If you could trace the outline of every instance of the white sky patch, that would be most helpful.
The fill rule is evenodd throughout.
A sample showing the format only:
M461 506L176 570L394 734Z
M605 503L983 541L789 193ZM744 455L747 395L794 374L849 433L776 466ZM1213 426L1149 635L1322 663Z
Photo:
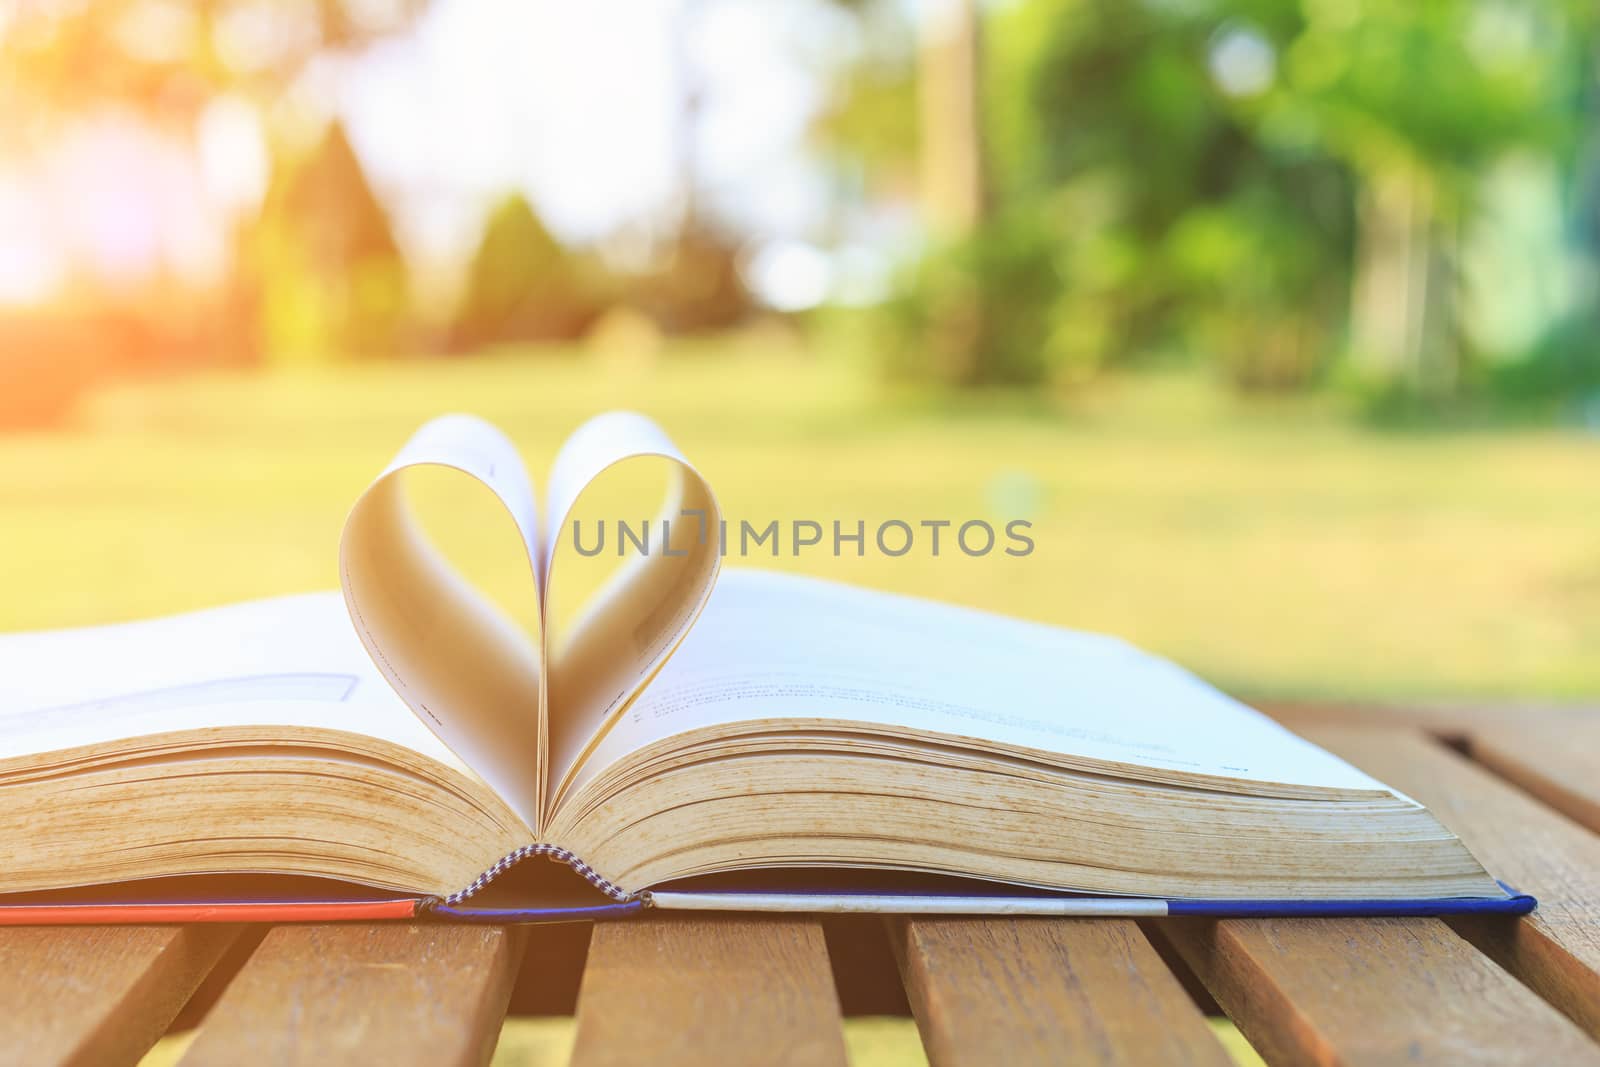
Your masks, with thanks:
M759 233L797 234L816 227L827 211L825 177L803 149L809 122L823 98L815 75L793 51L786 32L829 15L813 0L792 0L755 7L734 3L591 0L580 5L546 0L437 0L411 32L378 46L341 69L340 111L350 124L354 143L392 207L407 250L425 259L459 260L470 254L489 203L512 190L525 192L556 235L577 242L594 242L621 228L670 226L682 202L682 181L689 152L704 202L740 227ZM692 137L686 127L686 83L694 84L701 104Z
M751 258L745 269L747 281L757 296L768 306L781 311L803 311L820 305L828 298L833 282L833 267L829 256L822 250L806 243L795 241L774 241L759 248Z
M266 111L227 94L207 106L187 143L119 113L78 119L35 158L0 164L12 208L0 204L1 298L34 299L72 275L119 283L164 270L198 280L225 270L229 224L258 210L271 173L269 130L293 139L314 136L324 118L341 117L419 277L449 283L471 255L491 204L511 191L526 194L557 237L582 244L672 231L682 209L684 176L693 169L702 210L759 244L813 240L830 227L837 190L806 144L809 125L824 96L819 62L847 21L824 0L584 0L434 0L411 28L360 53L318 56ZM286 49L299 28L268 0L231 7L221 45L264 61ZM150 0L135 7L126 32L148 37L182 12L168 0ZM684 95L692 85L700 102L691 131Z
M195 141L201 180L208 198L221 210L230 213L254 211L264 199L271 172L269 149L259 115L247 102L235 96L224 95L209 103L197 121Z
M66 279L66 264L59 248L51 241L47 221L37 209L31 183L16 173L0 173L0 304L23 304L46 300Z
M1231 23L1222 27L1213 37L1209 53L1208 64L1213 81L1225 94L1236 97L1258 96L1272 86L1276 74L1277 56L1273 45L1254 27L1238 23Z
M0 300L20 304L47 299L75 274L114 287L130 285L164 271L200 286L216 280L227 264L224 222L206 195L195 156L181 140L156 131L132 115L108 110L75 121L41 153L11 161L0 173Z

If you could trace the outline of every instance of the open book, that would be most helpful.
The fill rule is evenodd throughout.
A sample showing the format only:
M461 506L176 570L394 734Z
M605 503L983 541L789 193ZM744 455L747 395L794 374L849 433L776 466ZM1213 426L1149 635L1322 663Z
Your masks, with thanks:
M0 638L0 922L438 916L505 919L628 913L645 907L1093 914L1524 911L1533 901L1507 893L1428 810L1166 662L1116 640L843 585L721 566L728 534L710 486L651 421L616 412L585 423L555 457L542 507L512 443L481 419L452 415L424 425L353 507L339 550L342 592L293 596L144 622ZM543 626L531 638L454 571L419 526L407 501L407 475L424 464L461 473L494 494L526 552ZM585 544L570 527L580 495L606 470L647 461L672 472L648 551L634 541L616 571L561 628L551 620L552 593ZM514 876L551 861L574 872L561 886Z

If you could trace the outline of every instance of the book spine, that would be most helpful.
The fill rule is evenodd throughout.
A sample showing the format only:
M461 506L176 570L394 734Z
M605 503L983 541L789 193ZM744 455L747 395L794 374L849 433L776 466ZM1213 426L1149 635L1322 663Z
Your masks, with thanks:
M455 906L479 893L501 875L523 861L532 857L542 857L563 863L612 900L621 903L629 903L645 899L643 894L630 892L603 877L575 854L564 848L549 844L528 844L512 850L480 874L466 888L443 897L426 898L421 907L430 909L439 905Z

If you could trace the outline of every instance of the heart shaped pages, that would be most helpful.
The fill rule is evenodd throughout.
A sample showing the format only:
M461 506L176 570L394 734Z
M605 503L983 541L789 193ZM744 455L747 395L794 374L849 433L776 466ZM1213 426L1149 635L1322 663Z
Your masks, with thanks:
M379 670L418 717L513 808L535 834L544 832L551 799L675 650L708 600L720 566L720 510L706 481L655 424L641 414L613 412L590 419L566 440L551 467L542 526L536 493L514 446L497 428L474 416L450 415L433 420L416 432L352 508L340 542L340 580L346 604L359 637ZM496 498L512 521L527 556L541 623L536 640L523 633L455 570L425 534L407 498L406 473L420 467L442 468L474 479ZM573 625L556 642L550 622L551 592L562 555L577 546L562 539L583 493L606 471L645 460L666 461L672 481L657 521L648 525L658 536L631 554L600 590L586 600Z

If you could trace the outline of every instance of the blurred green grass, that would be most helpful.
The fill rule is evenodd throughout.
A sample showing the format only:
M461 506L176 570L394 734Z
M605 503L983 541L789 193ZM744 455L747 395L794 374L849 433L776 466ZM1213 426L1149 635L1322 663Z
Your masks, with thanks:
M866 521L1029 517L1038 549L1025 559L916 551L900 559L810 554L752 561L1124 636L1249 696L1386 698L1588 697L1600 691L1600 439L1552 429L1398 433L1362 426L1326 399L1241 400L1190 376L1113 379L1089 394L1063 399L888 397L844 365L806 359L794 344L749 338L679 345L653 360L515 353L469 360L357 366L291 375L221 376L112 388L93 397L70 428L0 438L0 631L109 621L336 584L335 548L346 508L419 422L442 411L471 410L499 424L518 442L538 483L561 438L592 412L623 405L653 414L710 479L730 520ZM505 604L532 609L526 573L497 527L469 508L446 518L448 541L483 548L474 570Z

